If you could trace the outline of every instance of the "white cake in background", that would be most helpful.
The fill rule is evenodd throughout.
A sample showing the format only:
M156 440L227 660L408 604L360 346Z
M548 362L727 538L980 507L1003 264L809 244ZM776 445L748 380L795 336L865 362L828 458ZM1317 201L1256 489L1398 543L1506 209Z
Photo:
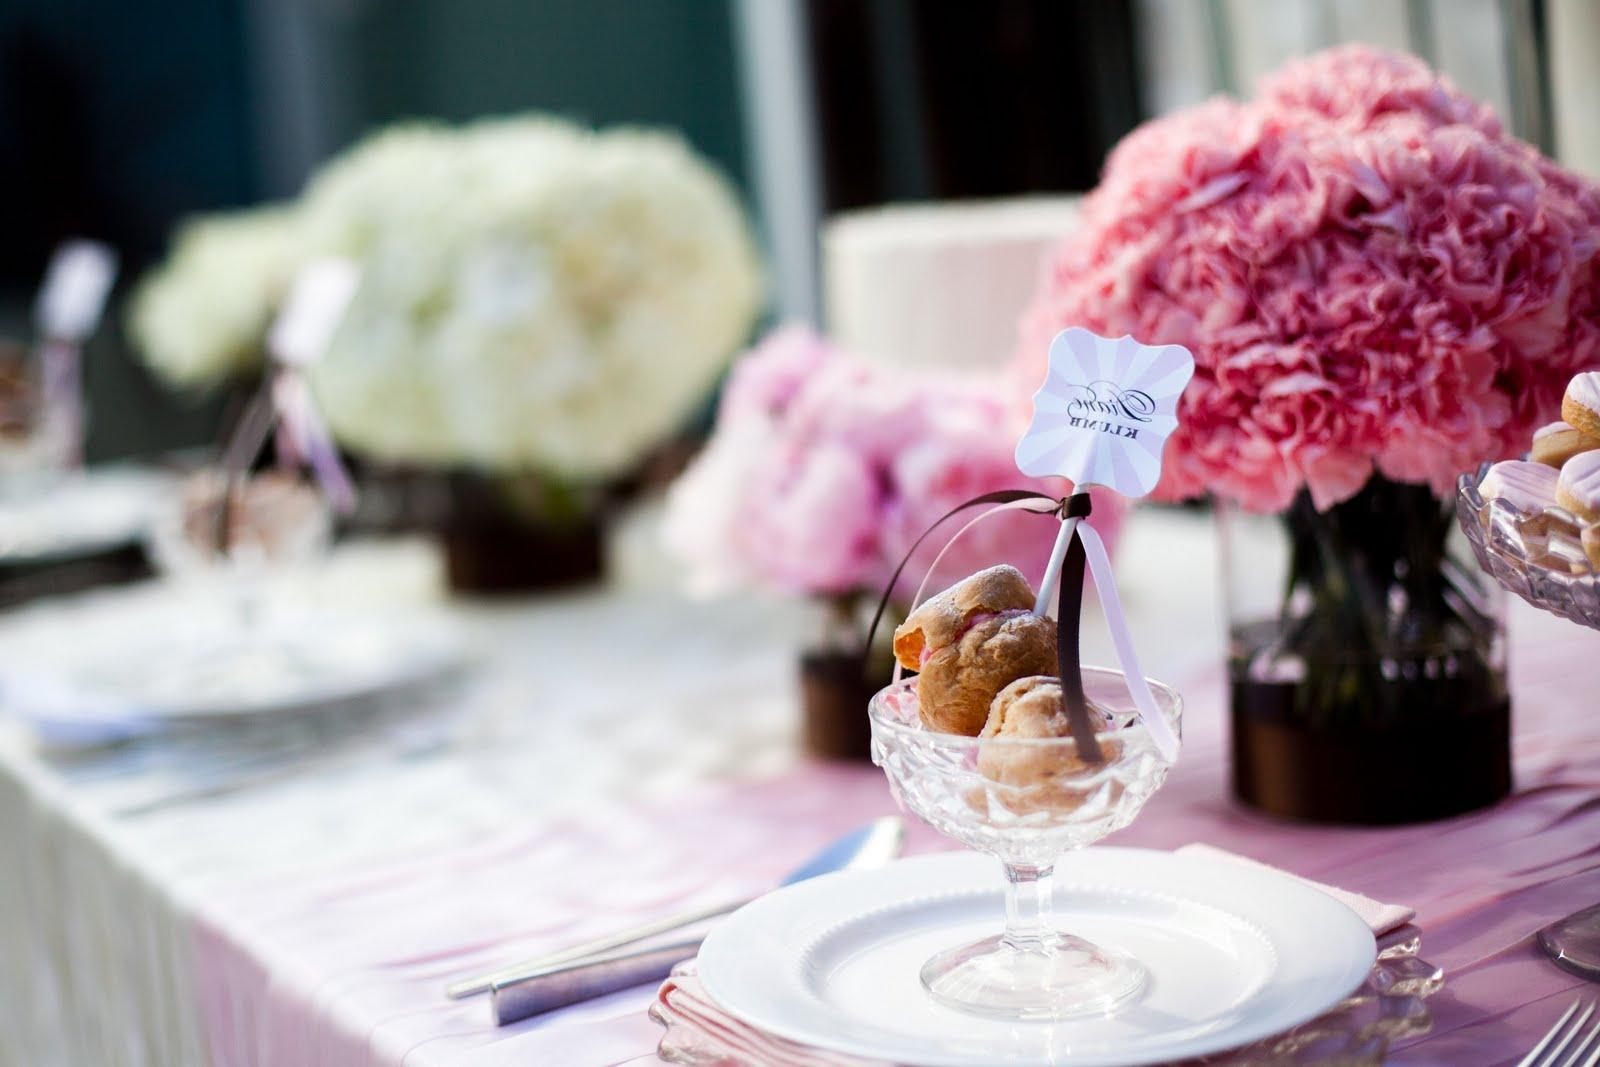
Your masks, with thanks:
M1045 257L1076 222L1078 197L1034 197L1013 199L892 206L842 214L829 221L824 232L825 316L830 337L854 353L880 364L961 369L992 368L1005 364L1015 352L1019 320L1035 289Z

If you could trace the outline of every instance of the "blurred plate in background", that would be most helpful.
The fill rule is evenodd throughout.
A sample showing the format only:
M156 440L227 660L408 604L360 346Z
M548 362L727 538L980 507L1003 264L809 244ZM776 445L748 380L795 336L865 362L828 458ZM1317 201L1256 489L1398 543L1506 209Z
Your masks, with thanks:
M0 708L32 724L48 744L101 743L163 727L332 710L357 702L383 699L448 676L468 665L466 644L453 617L439 612L420 612L402 618L375 610L301 604L268 594L244 603L232 591L208 585L173 584L139 590L136 595L102 595L39 604L0 623Z
M0 567L33 566L72 560L141 542L157 509L172 491L172 476L147 468L117 466L89 471L50 480L29 480L0 487Z

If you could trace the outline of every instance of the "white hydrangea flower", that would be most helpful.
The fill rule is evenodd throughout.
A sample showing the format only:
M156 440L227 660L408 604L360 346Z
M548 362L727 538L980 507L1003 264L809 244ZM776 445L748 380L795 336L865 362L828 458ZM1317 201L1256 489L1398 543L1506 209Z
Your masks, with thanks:
M368 141L329 168L307 195L308 240L321 252L353 256L363 265L363 283L328 356L312 370L313 385L335 434L356 450L390 460L533 470L573 480L595 480L623 473L689 417L747 334L760 300L760 271L748 227L729 186L674 136L631 130L597 133L546 118L485 121L456 131L424 126L397 129Z
M251 368L260 360L265 333L303 255L294 210L288 207L276 206L195 218L181 227L165 265L142 281L132 299L129 326L134 342L154 371L165 381L184 387L205 387Z

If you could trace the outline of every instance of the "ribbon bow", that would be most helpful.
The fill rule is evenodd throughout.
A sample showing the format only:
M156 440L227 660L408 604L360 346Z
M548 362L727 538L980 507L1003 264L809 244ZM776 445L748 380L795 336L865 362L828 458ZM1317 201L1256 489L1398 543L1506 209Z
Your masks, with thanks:
M290 465L307 464L331 507L340 515L347 515L354 509L356 498L355 486L313 398L303 372L298 367L285 365L276 371L271 382L272 401L278 417L277 439L280 462Z
M1080 644L1082 598L1086 569L1093 574L1127 685L1142 719L1165 759L1176 760L1179 740L1164 716L1137 662L1104 545L1097 532L1085 520L1092 514L1092 501L1085 488L1060 499L1030 490L1010 489L981 494L952 508L928 527L910 546L889 580L874 612L865 647L869 651L893 592L910 560L926 539L951 518L974 507L990 506L988 510L970 520L947 542L930 566L911 603L913 611L921 600L928 581L949 548L974 525L1004 510L1023 510L1060 519L1062 527L1041 585L1034 613L1045 613L1052 585L1056 585L1058 678L1072 731L1080 756L1092 764L1104 761L1083 687ZM898 682L902 668L896 663L893 679Z

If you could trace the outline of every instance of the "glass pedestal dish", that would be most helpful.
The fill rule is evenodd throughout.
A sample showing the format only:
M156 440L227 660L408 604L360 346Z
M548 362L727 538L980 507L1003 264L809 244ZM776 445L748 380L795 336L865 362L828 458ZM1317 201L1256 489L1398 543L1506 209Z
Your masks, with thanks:
M971 737L925 729L919 715L914 677L881 690L869 704L873 759L885 772L898 803L950 838L1002 861L1008 883L1004 933L937 952L921 969L922 984L937 1001L958 1009L1006 1019L1063 1019L1108 1013L1137 998L1147 983L1146 969L1133 957L1058 929L1052 919L1051 874L1060 857L1131 823L1165 779L1170 766L1140 723L1122 673L1108 669L1084 668L1086 696L1108 714L1113 725L1098 735L1106 759L1096 766L1080 760L1072 738L1019 739ZM1176 732L1181 722L1181 699L1174 690L1152 681L1157 702Z
M1501 499L1485 500L1477 488L1491 464L1485 464L1475 473L1462 474L1457 486L1457 519L1470 543L1480 567L1506 589L1536 607L1589 628L1600 629L1600 576L1578 550L1574 551L1567 533L1582 525L1564 509L1552 507L1530 515Z

